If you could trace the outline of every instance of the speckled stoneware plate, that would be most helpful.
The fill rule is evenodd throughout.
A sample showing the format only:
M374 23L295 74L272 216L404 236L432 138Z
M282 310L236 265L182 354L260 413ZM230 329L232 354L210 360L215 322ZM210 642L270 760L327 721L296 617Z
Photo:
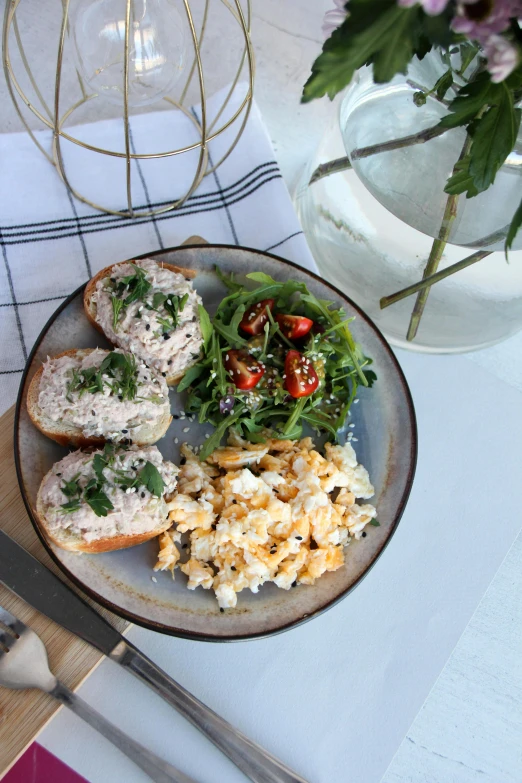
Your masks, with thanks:
M373 359L378 380L372 389L360 388L359 404L351 407L359 461L367 467L376 490L372 503L377 507L381 527L369 527L366 538L348 545L345 565L336 572L323 575L314 586L300 586L287 592L267 583L256 595L247 590L239 594L237 608L221 613L212 591L186 589L186 576L177 569L175 582L169 572L155 574L156 582L151 579L158 549L155 540L134 548L98 555L77 554L62 550L47 542L33 514L39 483L51 465L66 454L66 450L36 430L26 412L25 399L31 377L46 358L71 348L107 347L107 342L87 323L82 304L83 286L70 296L58 309L44 328L30 355L22 382L17 405L15 448L20 487L29 513L40 537L54 559L68 577L93 598L120 616L154 630L188 638L214 641L249 639L282 631L313 617L346 596L372 567L395 531L409 495L414 475L417 447L415 416L410 393L401 369L382 335L364 313L340 292L319 278L275 256L239 247L207 245L177 248L144 255L198 271L195 286L211 313L226 292L213 271L217 263L224 271L239 274L262 270L277 279L293 278L304 282L315 295L345 308L347 315L356 317L351 327L356 339ZM194 444L202 443L211 426L192 425L189 433L181 432L187 423L174 420L167 434L157 445L167 459L179 462L179 446L174 444L174 438ZM183 410L184 397L171 390L172 412Z

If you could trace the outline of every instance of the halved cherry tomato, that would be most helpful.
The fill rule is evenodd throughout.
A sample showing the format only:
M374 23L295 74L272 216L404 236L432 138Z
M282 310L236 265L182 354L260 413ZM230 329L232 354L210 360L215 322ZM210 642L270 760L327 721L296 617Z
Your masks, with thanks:
M263 332L264 326L268 319L267 309L273 309L274 303L274 299L265 299L253 305L246 310L240 323L240 328L245 332L252 335L257 335Z
M295 350L289 350L285 359L285 374L284 387L292 397L297 398L308 396L314 392L318 387L319 381L317 374L311 362L299 352Z
M243 390L248 390L254 388L265 373L265 367L250 354L244 350L239 350L231 349L226 353L224 364L226 369L229 373L233 382L238 389Z
M311 319L301 316L286 314L277 314L275 317L280 329L284 336L291 340L296 340L301 338L308 334L314 323Z

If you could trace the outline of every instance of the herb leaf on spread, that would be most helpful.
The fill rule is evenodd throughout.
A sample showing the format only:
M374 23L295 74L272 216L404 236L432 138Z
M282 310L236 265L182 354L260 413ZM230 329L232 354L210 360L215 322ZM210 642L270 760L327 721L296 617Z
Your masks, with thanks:
M365 356L350 332L350 320L342 309L313 295L304 283L296 280L277 281L261 271L246 275L250 285L242 285L233 277L216 268L216 274L229 291L221 301L213 318L200 306L199 311L204 343L204 357L185 374L177 391L189 390L185 411L198 415L199 423L210 423L216 428L199 453L201 461L206 459L219 444L231 424L250 442L263 442L267 437L299 439L304 423L336 440L344 425L359 385L371 387L376 378L370 367L372 360ZM285 365L290 351L304 364L294 372L294 388L290 392ZM293 336L290 327L285 327L284 318L291 324L307 321L309 331L302 336ZM258 328L248 319L257 319L262 312L267 312ZM305 377L309 367L313 382Z
M138 475L140 484L144 485L151 493L157 497L161 497L164 491L164 482L157 468L149 461L147 461L141 470Z

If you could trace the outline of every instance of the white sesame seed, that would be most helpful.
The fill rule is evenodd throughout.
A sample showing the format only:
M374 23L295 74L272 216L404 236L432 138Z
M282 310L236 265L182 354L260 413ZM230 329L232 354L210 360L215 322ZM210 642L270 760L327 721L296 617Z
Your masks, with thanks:
M272 354L267 354L267 358L273 358L274 355Z
M209 439L210 437L211 436L207 433L206 435L205 433L205 439Z
M154 583L157 583L157 578L154 576L152 576L151 579Z
M142 312L144 308L143 309L143 305L142 305L138 308L138 312L140 313Z
M229 354L226 354L225 359L227 362L229 359Z
M190 431L190 427L185 427L184 429L183 427L183 432L186 433Z
M353 424L352 422L349 426L350 428L354 428L355 426L354 422Z
M355 403L353 404L357 404L359 402L359 398L355 398L353 402Z
M355 442L358 442L358 438L354 437L351 439Z
M177 444L179 443L179 439L177 438L178 437L174 438L174 443Z

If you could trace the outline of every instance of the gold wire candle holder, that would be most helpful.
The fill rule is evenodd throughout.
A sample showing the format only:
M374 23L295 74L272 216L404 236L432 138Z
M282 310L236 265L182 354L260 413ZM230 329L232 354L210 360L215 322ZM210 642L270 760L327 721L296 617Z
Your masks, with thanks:
M194 192L204 177L215 171L234 149L244 129L251 109L255 67L251 35L251 0L179 0L193 49L193 57L178 98L167 94L160 99L184 114L194 126L199 140L185 146L160 152L142 153L133 150L131 144L129 92L129 54L133 29L133 7L135 0L124 0L123 41L122 117L124 141L124 151L106 149L78 138L66 126L67 121L87 102L105 99L97 92L90 91L77 65L73 65L80 98L66 109L62 108L61 91L64 74L64 53L70 34L70 0L62 0L60 30L57 52L53 101L45 101L43 89L35 77L23 44L16 12L24 0L6 0L3 31L3 65L9 92L19 117L33 141L57 171L70 192L78 199L96 209L110 214L128 217L148 217L179 208ZM127 208L119 210L97 203L79 192L72 184L66 170L62 148L63 139L93 153L123 159L125 163L125 185ZM238 66L230 86L212 117L208 115L204 64L202 50L205 35L208 31L209 9L210 5L218 5L228 14L229 24L241 38ZM183 196L157 208L132 206L132 162L168 158L189 153L198 151L193 179ZM19 100L33 113L44 126L53 132L51 152L46 151L35 135L23 114ZM236 123L239 128L231 130L231 140L216 162L211 163L209 157L209 144ZM224 117L232 96L241 79L244 73L245 93L229 118ZM26 79L34 94L31 98L21 85L21 80L15 72L11 49L13 43ZM192 86L199 100L199 118L187 106L187 96ZM168 5L172 0L156 0ZM148 0L141 0L144 7Z

